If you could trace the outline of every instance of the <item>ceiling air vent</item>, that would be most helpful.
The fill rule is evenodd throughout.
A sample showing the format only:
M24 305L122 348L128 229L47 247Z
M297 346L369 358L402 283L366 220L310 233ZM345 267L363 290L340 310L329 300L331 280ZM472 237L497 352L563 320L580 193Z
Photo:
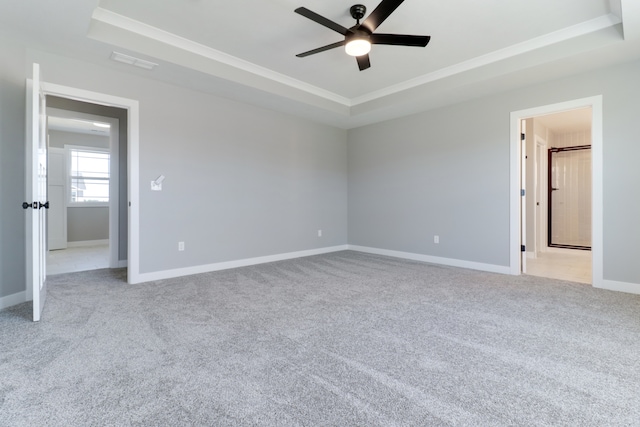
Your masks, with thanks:
M110 57L112 60L145 69L150 70L154 69L159 64L144 60L128 55L113 51Z

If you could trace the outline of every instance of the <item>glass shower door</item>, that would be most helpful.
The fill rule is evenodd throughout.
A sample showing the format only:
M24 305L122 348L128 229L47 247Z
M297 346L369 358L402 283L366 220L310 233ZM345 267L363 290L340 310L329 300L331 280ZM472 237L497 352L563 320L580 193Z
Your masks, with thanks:
M548 232L548 246L574 249L591 250L591 145L561 148L550 148L549 153Z

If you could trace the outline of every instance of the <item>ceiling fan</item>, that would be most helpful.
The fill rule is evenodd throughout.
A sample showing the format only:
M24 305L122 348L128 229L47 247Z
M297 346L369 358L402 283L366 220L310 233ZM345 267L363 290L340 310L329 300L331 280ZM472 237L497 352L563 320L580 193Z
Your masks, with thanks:
M360 71L370 68L369 52L372 44L379 44L424 47L430 42L430 36L373 33L404 0L383 0L361 24L360 20L366 15L366 7L361 4L353 5L350 9L351 16L357 21L355 26L346 28L304 7L296 8L295 12L343 35L344 40L298 54L297 57L305 57L345 45L346 53L356 58Z

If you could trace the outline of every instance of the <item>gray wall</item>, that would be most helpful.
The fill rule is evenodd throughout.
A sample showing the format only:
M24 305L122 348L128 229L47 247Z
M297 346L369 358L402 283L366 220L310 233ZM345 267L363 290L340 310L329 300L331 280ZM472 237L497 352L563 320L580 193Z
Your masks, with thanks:
M20 47L0 40L0 52L4 58L16 58L17 66L2 68L9 75L0 81L2 113L1 146L2 162L2 227L13 234L14 245L2 238L2 281L0 285L0 297L24 291L24 215L20 207L24 193L24 106L25 78L29 75L32 61L41 63L44 81L138 100L140 104L140 237L141 273L347 244L347 210L346 131L268 110L157 82L144 76L140 77L91 64ZM149 182L162 173L166 176L162 192L151 192ZM186 242L185 252L177 252L177 241ZM11 155L10 168L4 169L5 155ZM317 237L317 229L323 229L323 237Z
M141 273L350 243L505 266L509 263L509 112L599 94L604 94L604 278L639 284L640 199L637 195L640 170L635 163L640 154L635 123L638 113L640 62L608 68L349 131L343 130L119 72L111 69L29 49L0 40L0 52L4 59L0 81L0 170L1 262L0 298L24 290L24 214L20 207L24 193L24 83L33 60L42 64L45 81L140 100L140 173ZM163 173L166 177L163 192L150 192L149 181ZM177 241L186 241L186 251L177 252ZM441 235L441 245L433 245L433 234ZM316 237L321 227L324 237Z
M25 153L25 78L24 69L25 51L18 43L7 43L0 38L0 55L2 59L0 67L0 298L20 292L25 290L25 213L21 207L25 197L24 165Z
M141 273L346 244L347 240L347 211L346 131L340 130L282 114L171 87L163 87L168 102L141 102L141 188L140 255ZM150 181L162 174L166 177L161 192L150 191ZM185 241L186 251L177 253L178 241ZM317 237L317 229L323 229L323 237Z
M109 207L83 207L73 206L67 208L67 242L73 242L109 239ZM49 130L49 147L63 148L67 145L84 146L88 147L109 148L109 137L103 136L53 130ZM125 233L120 235L120 239L125 239L126 244L126 220L125 227L121 227Z
M98 240L105 240L109 239L109 209L106 207L69 207L67 210L67 242L76 242Z
M48 130L49 140L49 146L51 147L64 148L65 144L70 145L82 146L109 149L109 136L93 135L82 133L70 132L55 130ZM54 97L48 97L49 103Z
M354 130L349 133L348 151L349 189L349 243L353 244L504 266L509 265L509 174L510 112L575 99L602 94L604 107L604 188L604 279L640 284L640 200L638 196L640 145L637 137L640 61L627 64L595 71L522 89L494 95L456 105ZM441 244L433 244L433 234L440 234Z

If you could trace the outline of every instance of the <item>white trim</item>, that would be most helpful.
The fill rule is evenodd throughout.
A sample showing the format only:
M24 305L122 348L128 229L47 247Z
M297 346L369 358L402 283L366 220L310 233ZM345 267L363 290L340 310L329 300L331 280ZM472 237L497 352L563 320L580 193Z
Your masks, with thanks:
M94 240L76 241L72 242L68 241L67 244L68 247L79 247L100 246L104 246L109 245L109 240L107 239L103 239L101 240Z
M19 304L23 303L27 301L27 294L25 290L20 292L16 293L2 297L0 297L0 310Z
M117 260L114 266L113 264L110 268L126 268L128 265L128 261L126 260Z
M634 294L640 294L640 284L634 283L624 282L609 280L603 280L598 286L594 285L596 288L609 290L613 291L629 293Z
M130 283L136 283L152 281L172 278L217 271L260 264L317 255L347 250L349 245L341 245L337 246L278 254L259 257L236 260L196 266L147 273L143 273L138 276L139 281Z
M456 259L446 258L420 254L390 250L354 245L348 245L349 250L387 256L424 262L450 266L504 274L510 274L509 266L503 266Z
M128 226L128 283L139 283L139 237L139 159L139 102L135 100L81 89L43 82L43 90L46 94L71 99L126 109L128 113L128 172L128 199L129 203Z
M592 149L592 283L594 287L601 287L604 279L603 274L603 97L599 95L549 105L511 112L510 117L510 239L510 272L514 275L520 275L520 222L521 218L519 198L520 194L519 188L520 172L520 136L518 132L519 121L523 119L548 114L588 107L592 109Z

